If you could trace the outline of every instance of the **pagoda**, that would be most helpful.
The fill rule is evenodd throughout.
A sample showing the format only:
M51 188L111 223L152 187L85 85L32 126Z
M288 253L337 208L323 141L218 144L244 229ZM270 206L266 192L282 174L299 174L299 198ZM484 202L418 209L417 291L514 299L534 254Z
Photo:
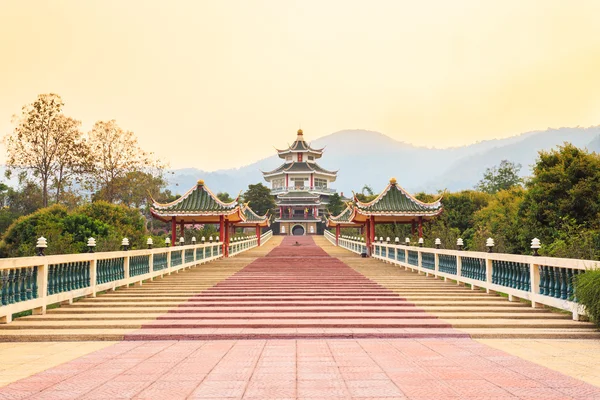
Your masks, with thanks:
M411 224L413 233L418 229L419 238L423 236L422 230L423 222L437 217L443 210L441 198L431 203L422 202L411 195L397 183L396 179L392 178L387 186L376 198L369 202L362 202L354 195L354 203L350 203L339 215L328 219L327 226L336 228L336 239L340 238L340 227L364 227L365 239L368 249L375 239L375 224L400 223Z
M324 217L329 201L329 197L337 191L330 186L337 179L337 171L330 171L323 168L315 161L322 157L324 149L313 149L305 140L301 128L297 133L296 139L287 149L277 150L279 158L284 159L284 164L269 172L262 171L264 179L271 184L271 194L275 196L276 204L278 208L278 215L274 221L279 224L280 235L297 235L316 234L324 228Z

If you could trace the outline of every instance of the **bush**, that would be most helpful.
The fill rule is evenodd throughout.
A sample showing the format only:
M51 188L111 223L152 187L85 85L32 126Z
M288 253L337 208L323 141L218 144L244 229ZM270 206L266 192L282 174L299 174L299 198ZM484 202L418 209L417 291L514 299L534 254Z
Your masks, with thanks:
M590 320L600 326L600 270L590 270L577 276L574 282L575 286L575 295L579 303L585 307Z
M145 220L139 210L99 201L79 207L71 211L60 205L56 205L39 210L29 215L18 218L7 230L0 245L0 257L12 257L31 256L35 254L35 244L38 237L43 236L48 239L48 247L45 254L68 254L85 252L87 248L87 241L88 237L94 237L97 242L96 251L110 251L119 250L122 238L129 238L132 249L141 249L146 247L146 241L147 231L145 227Z

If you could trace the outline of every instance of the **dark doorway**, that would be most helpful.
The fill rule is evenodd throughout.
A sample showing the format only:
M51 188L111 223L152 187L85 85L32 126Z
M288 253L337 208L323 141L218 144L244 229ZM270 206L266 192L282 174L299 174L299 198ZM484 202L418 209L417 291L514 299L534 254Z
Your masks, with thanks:
M303 226L299 225L297 225L293 227L292 231L292 235L297 236L301 236L305 234L305 230Z

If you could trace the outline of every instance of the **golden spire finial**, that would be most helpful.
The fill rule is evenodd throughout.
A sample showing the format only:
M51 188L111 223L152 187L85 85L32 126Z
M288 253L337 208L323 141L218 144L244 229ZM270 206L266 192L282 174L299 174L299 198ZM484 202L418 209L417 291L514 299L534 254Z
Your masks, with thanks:
M391 185L396 185L397 183L397 181L395 177L392 177L389 182L390 182Z
M198 187L199 186L203 186L204 185L204 181L203 179L199 179L197 182Z
M299 129L297 132L298 135L303 135L303 133L302 129Z

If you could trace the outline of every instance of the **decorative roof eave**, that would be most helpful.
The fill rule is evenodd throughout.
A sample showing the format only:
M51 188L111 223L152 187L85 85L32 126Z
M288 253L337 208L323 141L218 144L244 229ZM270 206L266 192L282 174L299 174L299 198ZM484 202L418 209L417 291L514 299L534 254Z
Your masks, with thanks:
M191 188L182 196L176 200L172 202L168 203L159 203L151 196L152 203L152 208L157 210L164 209L174 206L180 203L190 196L194 192L200 188L206 192L216 202L223 207L233 209L238 205L238 201L241 194L241 190L236 199L229 203L226 203L222 201L208 188L204 185L204 180L199 180L197 185Z
M353 193L354 201L358 210L362 210L367 209L375 205L384 198L387 193L393 188L395 188L398 190L413 202L421 206L432 210L436 210L441 209L442 205L441 202L442 196L434 202L430 203L426 203L419 200L410 194L403 188L397 184L396 178L391 178L389 183L385 189L374 199L370 202L364 203L359 200L354 192ZM377 213L377 211L372 211L372 213Z
M246 217L246 221L241 222L236 224L236 226L255 226L266 227L270 226L269 210L264 216L260 216L253 211L249 206L249 201L243 205L244 209L244 214L248 213L252 218Z
M358 225L354 220L356 214L356 210L354 206L349 203L346 208L340 214L336 216L332 216L328 217L327 222L327 226L332 226L334 227L338 225L351 226Z
M308 153L316 155L320 158L323 154L324 148L320 149L314 149L307 145L307 149L305 150L297 150L291 146L290 147L290 148L284 150L276 149L279 155L285 155L295 153Z
M360 209L356 208L355 210L356 212L354 218L357 215L361 215L367 217L375 216L394 217L409 217L413 219L416 217L424 217L422 218L431 217L435 217L441 214L444 208L440 208L434 211L425 213L423 212L401 212L379 211L370 211L366 212Z
M174 212L162 213L157 210L151 208L150 210L152 217L165 222L171 222L174 217L176 223L184 223L188 224L190 223L207 224L205 223L214 224L219 224L221 216L222 216L230 222L244 222L246 219L238 206L236 208L226 213L219 211L198 213L182 212Z

